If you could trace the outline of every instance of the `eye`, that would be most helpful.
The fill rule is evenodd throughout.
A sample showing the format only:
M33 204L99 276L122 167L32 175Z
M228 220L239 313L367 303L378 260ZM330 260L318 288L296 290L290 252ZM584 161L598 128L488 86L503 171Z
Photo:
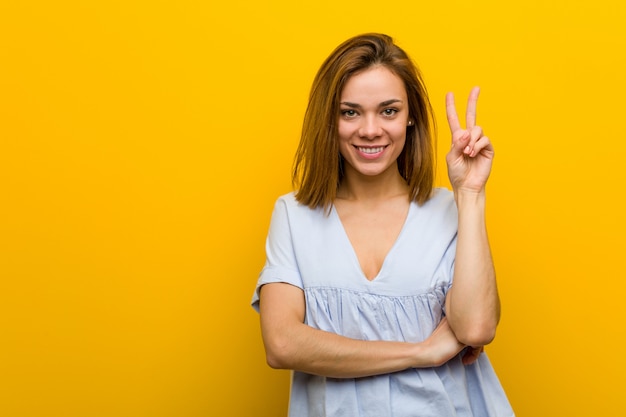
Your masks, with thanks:
M386 108L388 109L384 109L382 113L386 116L390 116L388 117L394 116L397 112L398 114L398 110L394 108Z
M346 118L352 118L357 116L357 112L355 110L351 109L346 109L341 111L341 115Z

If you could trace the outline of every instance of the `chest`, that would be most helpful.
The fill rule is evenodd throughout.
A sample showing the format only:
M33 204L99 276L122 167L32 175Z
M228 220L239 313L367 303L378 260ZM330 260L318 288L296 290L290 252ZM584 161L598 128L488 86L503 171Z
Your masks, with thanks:
M376 215L347 211L341 212L337 205L332 208L330 213L296 206L289 214L289 223L291 234L291 246L284 249L293 250L294 264L305 288L340 288L358 291L405 295L409 293L420 293L450 280L454 258L456 235L456 212L451 198L433 208L428 207L438 201L434 200L423 206L411 203L405 213L390 211Z
M400 236L406 221L410 205L406 204L398 204L366 209L342 205L337 206L337 217L362 272L368 280L373 280L378 276L389 253Z
M305 288L339 288L363 292L393 295L419 294L437 285L439 281L448 279L447 273L442 274L437 271L448 262L443 261L453 235L447 235L447 241L435 238L427 231L432 221L422 222L416 214L417 209L413 206L395 241L388 240L389 250L381 249L380 245L372 245L372 257L376 262L375 264L366 259L367 240L359 250L353 246L343 225L335 212L308 224L299 223L294 233L294 247L298 270ZM449 271L449 266L442 269ZM378 233L385 234L379 231L369 235ZM368 270L373 265L374 269Z

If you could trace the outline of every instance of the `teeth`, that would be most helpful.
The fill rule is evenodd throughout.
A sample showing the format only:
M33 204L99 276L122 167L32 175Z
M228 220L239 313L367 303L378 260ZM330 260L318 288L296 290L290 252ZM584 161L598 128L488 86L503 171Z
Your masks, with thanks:
M377 153L382 152L384 148L382 147L368 148L362 147L358 147L358 150L361 152L368 154L373 154Z

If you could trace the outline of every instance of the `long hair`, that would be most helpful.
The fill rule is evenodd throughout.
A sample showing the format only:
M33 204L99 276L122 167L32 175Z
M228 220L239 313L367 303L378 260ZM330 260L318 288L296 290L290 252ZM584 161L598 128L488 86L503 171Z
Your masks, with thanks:
M343 178L343 160L339 151L338 124L340 112L340 99L344 86L350 77L371 67L379 65L383 66L402 79L407 93L410 120L415 123L407 128L405 145L397 160L399 172L410 187L409 199L421 205L432 195L435 174L434 121L432 108L419 70L404 51L394 43L392 38L383 34L370 33L357 36L349 39L337 47L323 63L313 82L304 119L300 143L297 149L293 166L292 181L297 190L295 196L299 202L313 208L322 207L329 210L336 196L337 190Z

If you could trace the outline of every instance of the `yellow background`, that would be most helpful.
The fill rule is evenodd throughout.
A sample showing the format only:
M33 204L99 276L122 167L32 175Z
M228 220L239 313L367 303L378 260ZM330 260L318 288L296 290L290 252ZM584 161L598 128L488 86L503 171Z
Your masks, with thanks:
M478 120L496 146L496 161L489 187L488 220L503 304L503 316L497 340L487 349L518 416L609 416L623 410L625 360L624 265L624 101L626 97L626 9L623 2L605 0L589 1L369 1L254 2L250 1L1 1L0 19L0 416L57 416L285 416L289 372L270 370L265 363L256 314L248 305L264 256L264 240L274 199L290 189L290 171L310 83L320 63L340 41L358 33L378 30L392 35L421 65L440 124L440 184L445 184L444 159L449 139L443 109L444 92L454 90L461 103L474 84L482 86Z

